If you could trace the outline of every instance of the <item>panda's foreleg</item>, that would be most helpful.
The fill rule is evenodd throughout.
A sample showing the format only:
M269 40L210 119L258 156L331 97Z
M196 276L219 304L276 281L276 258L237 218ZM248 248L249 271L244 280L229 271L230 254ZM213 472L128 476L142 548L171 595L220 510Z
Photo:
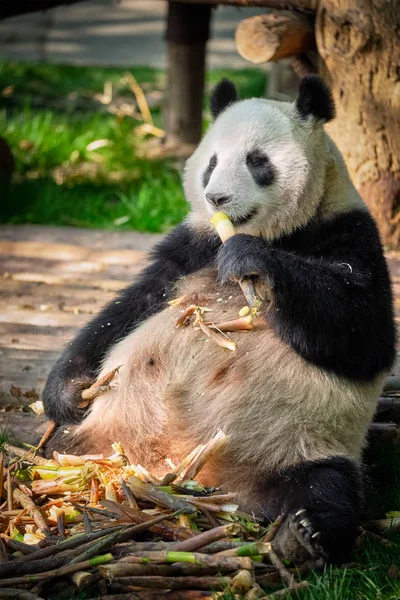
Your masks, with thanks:
M339 562L345 560L352 549L358 530L363 495L360 469L356 462L346 457L334 456L316 461L308 461L286 470L273 477L268 478L263 484L265 490L263 512L272 520L283 514L283 521L273 542L274 549L282 556L298 563L313 563L320 566L326 562Z
M325 237L313 251L314 255L306 255L277 248L262 238L243 234L239 234L228 239L219 252L218 259L219 276L222 281L239 280L245 277L253 277L272 291L272 302L266 306L266 318L279 337L307 361L336 374L357 381L370 381L390 368L395 356L395 332L388 272L375 230L365 223L366 235L355 242L354 236L341 234L342 222L334 234L328 230Z
M212 239L206 235L201 235L184 223L179 226L156 247L152 254L152 262L139 276L136 282L125 289L113 300L87 325L82 329L74 340L68 345L50 373L43 392L43 401L47 416L59 424L79 423L84 417L86 411L78 407L83 389L90 386L97 377L102 361L111 348L119 341L123 339L141 323L164 307L177 280L181 277L197 270L213 261L219 241L215 235Z

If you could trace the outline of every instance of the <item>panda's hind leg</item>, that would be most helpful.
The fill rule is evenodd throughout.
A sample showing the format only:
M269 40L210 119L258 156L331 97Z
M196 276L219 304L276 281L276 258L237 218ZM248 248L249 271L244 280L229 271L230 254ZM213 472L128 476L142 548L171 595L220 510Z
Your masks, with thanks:
M321 460L305 462L280 473L264 482L265 496L263 511L272 521L279 515L283 516L282 522L273 541L273 547L280 556L287 558L298 564L308 564L314 566L321 566L328 562L338 563L345 561L352 549L357 535L362 502L362 481L359 467L354 461L345 457L334 456Z

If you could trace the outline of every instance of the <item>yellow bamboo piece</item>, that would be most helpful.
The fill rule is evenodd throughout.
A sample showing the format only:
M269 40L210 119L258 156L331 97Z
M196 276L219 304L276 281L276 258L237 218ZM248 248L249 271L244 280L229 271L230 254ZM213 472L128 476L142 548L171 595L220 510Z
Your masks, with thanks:
M235 229L229 218L225 213L218 211L212 216L210 220L217 232L222 242L225 243L230 238L236 234ZM245 278L238 282L245 296L249 306L252 311L252 316L256 315L261 302L258 297L253 282L250 278Z

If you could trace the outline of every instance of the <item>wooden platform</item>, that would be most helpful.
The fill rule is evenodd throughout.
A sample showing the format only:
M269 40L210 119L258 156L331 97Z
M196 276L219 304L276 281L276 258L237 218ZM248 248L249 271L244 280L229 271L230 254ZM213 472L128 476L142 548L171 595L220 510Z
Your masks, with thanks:
M45 429L45 418L34 416L28 405L39 398L50 368L66 344L85 323L122 287L132 280L145 264L146 253L161 236L128 232L117 232L34 226L1 226L0 234L0 426L11 430L17 439L33 444ZM393 253L388 256L396 297L396 321L400 324L400 254Z
M128 232L111 232L65 228L33 226L1 226L0 234L0 426L12 431L21 440L32 442L45 430L44 417L36 417L29 408L30 404L39 398L52 365L66 344L85 323L122 287L134 279L145 263L147 252L161 236Z

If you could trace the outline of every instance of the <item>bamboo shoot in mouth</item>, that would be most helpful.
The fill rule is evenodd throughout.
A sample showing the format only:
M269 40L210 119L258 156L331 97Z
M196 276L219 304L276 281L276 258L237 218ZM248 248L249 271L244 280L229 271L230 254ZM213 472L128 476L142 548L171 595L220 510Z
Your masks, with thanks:
M236 231L228 216L224 213L219 211L212 216L210 220L217 232L222 242L223 243L236 234ZM254 283L251 278L245 278L238 282L244 294L252 316L256 315L261 304L261 300L259 298L255 289Z

